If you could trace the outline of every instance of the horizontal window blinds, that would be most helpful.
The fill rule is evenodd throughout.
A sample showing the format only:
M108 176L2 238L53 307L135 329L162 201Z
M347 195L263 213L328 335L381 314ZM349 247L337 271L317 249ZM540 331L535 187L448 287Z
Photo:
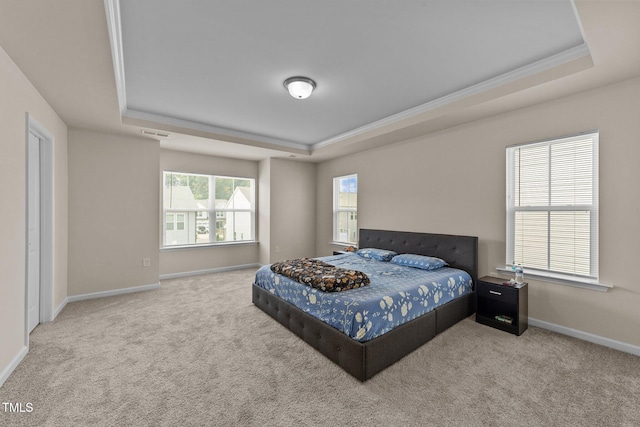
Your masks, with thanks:
M522 264L527 268L589 278L598 278L598 131L551 140L507 147L507 265Z

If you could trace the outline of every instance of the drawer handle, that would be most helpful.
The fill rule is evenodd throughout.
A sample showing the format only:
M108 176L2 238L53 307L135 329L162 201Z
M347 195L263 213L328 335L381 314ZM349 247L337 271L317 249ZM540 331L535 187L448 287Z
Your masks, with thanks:
M503 294L501 292L497 292L497 291L490 290L489 292L492 294L500 296Z

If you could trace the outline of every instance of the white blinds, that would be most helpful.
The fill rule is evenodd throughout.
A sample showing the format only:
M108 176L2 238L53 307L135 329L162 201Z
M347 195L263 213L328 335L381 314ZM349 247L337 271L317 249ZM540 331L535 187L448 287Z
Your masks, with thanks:
M597 279L598 273L598 131L551 140L507 147L507 265L523 264L525 268Z

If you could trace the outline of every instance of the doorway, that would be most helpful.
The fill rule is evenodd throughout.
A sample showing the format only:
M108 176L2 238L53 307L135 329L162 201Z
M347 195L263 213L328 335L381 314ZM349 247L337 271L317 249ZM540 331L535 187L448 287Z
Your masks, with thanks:
M40 296L41 276L40 272L41 256L41 242L40 238L41 228L41 199L40 178L41 174L40 157L40 151L41 139L35 134L30 131L28 136L27 159L27 194L28 200L27 223L27 324L29 334L40 322Z
M39 323L52 321L53 285L53 136L27 113L26 120L27 125L26 134L26 202L26 267L25 290L25 344L28 345L28 336Z

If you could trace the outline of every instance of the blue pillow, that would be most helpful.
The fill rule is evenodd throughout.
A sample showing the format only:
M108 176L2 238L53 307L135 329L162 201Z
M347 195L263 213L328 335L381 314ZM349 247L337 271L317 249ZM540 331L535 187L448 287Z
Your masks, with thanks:
M397 253L393 251L373 248L364 248L360 249L356 252L356 254L367 259L372 259L385 262L391 261L393 257L397 255Z
M427 256L412 254L404 254L393 257L391 260L392 263L399 265L417 268L427 270L434 270L448 265L445 261L439 258Z

